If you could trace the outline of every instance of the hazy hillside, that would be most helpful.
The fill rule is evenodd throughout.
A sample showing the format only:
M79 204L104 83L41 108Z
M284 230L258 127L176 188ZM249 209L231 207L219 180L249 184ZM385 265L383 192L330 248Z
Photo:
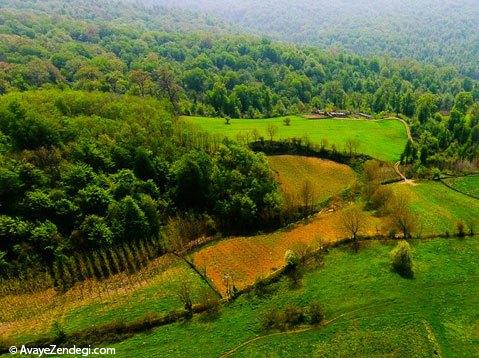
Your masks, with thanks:
M78 20L108 23L108 25L129 26L167 31L207 31L222 32L225 28L230 32L229 26L218 18L183 9L168 8L159 4L153 4L140 1L118 0L45 0L40 1L32 0L1 0L0 5L0 14L11 13L22 14L25 19L27 14L56 16L57 18L66 17ZM8 21L0 21L0 26L8 26Z
M362 54L387 54L393 57L411 57L430 62L441 64L449 63L458 66L466 73L475 77L479 76L477 60L479 52L479 33L473 29L479 29L479 2L472 0L448 0L444 1L430 0L423 1L413 0L360 0L356 1L344 0L335 1L321 0L298 0L294 4L286 0L149 0L148 2L167 6L199 11L215 15L240 26L245 30L268 35L278 39L347 49Z

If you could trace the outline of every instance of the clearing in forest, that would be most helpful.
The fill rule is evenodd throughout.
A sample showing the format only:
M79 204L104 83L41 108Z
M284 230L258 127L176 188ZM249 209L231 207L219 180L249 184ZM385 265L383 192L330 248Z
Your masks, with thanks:
M238 136L252 140L252 131L256 130L258 135L268 140L270 137L267 130L270 125L276 126L277 130L274 139L299 138L308 138L312 143L321 144L325 139L328 143L328 147L335 146L337 150L345 151L347 142L353 140L357 145L356 152L366 154L378 159L393 162L398 161L408 139L404 126L399 120L371 120L349 119L325 119L313 120L298 116L288 116L291 120L289 127L284 124L284 117L265 119L231 119L229 125L225 124L225 119L221 118L189 117L184 117L209 132L234 139L238 139Z

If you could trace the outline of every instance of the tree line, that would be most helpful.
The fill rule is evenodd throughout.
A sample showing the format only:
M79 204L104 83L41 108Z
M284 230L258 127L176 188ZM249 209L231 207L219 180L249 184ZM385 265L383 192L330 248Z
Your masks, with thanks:
M476 101L479 97L479 88L476 81L462 76L454 68L423 65L412 60L396 60L380 57L363 57L340 52L328 52L315 48L283 44L255 37L194 33L163 32L157 28L138 29L110 22L101 17L76 19L68 12L54 16L32 14L27 17L14 11L3 11L0 15L3 25L0 31L2 37L0 61L0 93L15 90L24 90L49 85L92 91L96 90L145 96L166 97L171 100L176 110L184 114L257 118L304 112L317 108L337 108L372 113L387 111L412 116L420 104L419 99L423 94L437 95L439 110L451 110L455 95L462 91L471 92Z

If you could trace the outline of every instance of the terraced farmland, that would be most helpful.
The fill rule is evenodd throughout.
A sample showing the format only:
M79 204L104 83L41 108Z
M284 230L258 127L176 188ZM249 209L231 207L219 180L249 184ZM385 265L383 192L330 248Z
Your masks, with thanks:
M477 237L465 240L443 239L412 242L414 262L415 278L409 281L390 271L389 256L392 245L371 242L358 255L343 247L333 249L325 257L324 267L306 272L301 288L291 290L287 279L274 285L266 296L246 295L224 306L220 315L215 321L209 321L200 316L189 322L183 322L159 328L115 345L118 356L125 357L140 354L144 357L157 357L157 347L161 346L164 354L173 357L198 356L222 356L229 351L231 357L273 356L289 357L306 356L323 356L327 357L352 356L430 357L434 356L453 357L475 357L479 349L479 317L477 311L479 292L479 267L477 259L479 255L479 242ZM319 301L325 309L326 323L318 328L305 327L296 331L276 332L264 332L261 328L262 315L271 308L283 308L293 304L305 307L308 303ZM185 337L189 337L189 343L185 345Z
M346 237L340 226L341 211L319 213L309 222L299 224L292 228L273 233L248 237L233 237L219 242L200 250L192 255L196 266L206 270L208 276L223 293L226 288L223 281L225 275L230 276L235 286L241 289L254 283L257 279L265 277L285 265L284 257L287 250L297 250L306 246L316 248L323 243L330 243ZM363 233L371 235L384 231L381 219L370 216Z

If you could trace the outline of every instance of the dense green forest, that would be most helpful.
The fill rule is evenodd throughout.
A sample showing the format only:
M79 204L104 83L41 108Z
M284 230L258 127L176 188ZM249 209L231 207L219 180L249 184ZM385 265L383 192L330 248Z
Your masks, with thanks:
M235 25L244 31L268 35L274 38L298 43L319 45L324 48L344 49L359 54L384 54L392 57L413 58L429 63L441 65L453 65L469 76L479 78L479 67L477 61L479 53L479 38L476 30L479 26L479 7L476 0L448 0L444 1L428 0L358 0L354 1L302 0L292 3L286 0L148 0L148 4L160 4L172 9L186 9L209 14Z
M0 181L0 269L3 273L14 272L21 267L47 267L75 253L146 241L162 252L169 244L159 237L159 227L171 223L171 230L177 229L195 237L205 234L213 234L218 230L233 230L248 227L253 229L258 216L267 220L277 215L281 200L265 158L233 143L221 143L173 118L168 104L153 99L74 91L44 90L6 95L0 98L0 128L1 132ZM190 233L183 223L189 223L192 228Z

